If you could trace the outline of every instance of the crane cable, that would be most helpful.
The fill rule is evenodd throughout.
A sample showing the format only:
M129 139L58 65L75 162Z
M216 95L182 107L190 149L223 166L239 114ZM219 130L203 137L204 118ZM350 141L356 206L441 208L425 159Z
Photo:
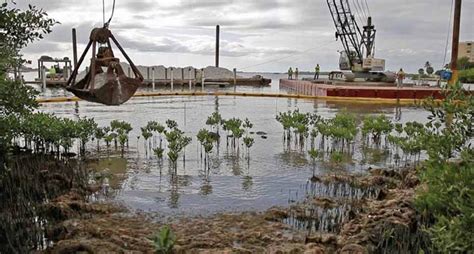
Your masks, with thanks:
M363 10L360 5L359 0L353 0L359 11L359 15L362 20L366 19L365 18L365 14Z
M369 18L371 15L369 6L367 2L367 0L364 0L367 10L367 11Z
M448 48L449 40L451 33L451 25L452 21L453 13L454 0L452 0L451 3L451 9L449 15L450 18L449 19L448 31L446 40L444 56L442 64L443 65L442 67L443 69L446 62Z
M358 7L361 12L360 11L360 16L363 21L362 24L363 26L366 23L367 17L366 13L363 7L363 3L362 6L359 1L360 0L354 0L356 3Z
M364 25L365 22L363 20L362 14L361 10L360 10L355 2L357 0L353 0L352 3L353 3L355 16L358 18L358 22L362 23L360 24L363 25Z
M107 28L108 28L113 17L114 16L115 8L116 1L114 0L113 1L112 10L111 15L107 22L105 22L105 0L103 0L103 13L104 27Z

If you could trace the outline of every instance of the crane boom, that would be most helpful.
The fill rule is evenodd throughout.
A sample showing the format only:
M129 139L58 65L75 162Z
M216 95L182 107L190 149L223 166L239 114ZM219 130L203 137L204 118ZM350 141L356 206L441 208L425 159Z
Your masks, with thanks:
M364 60L364 58L373 57L375 44L375 37L376 31L374 26L373 26L371 17L368 17L367 24L362 27L362 30L357 22L349 4L348 0L327 0L327 3L336 28L336 39L340 39L344 48L344 53L348 59L347 64L341 62L340 66L341 70L354 70L354 67L358 67L362 68Z

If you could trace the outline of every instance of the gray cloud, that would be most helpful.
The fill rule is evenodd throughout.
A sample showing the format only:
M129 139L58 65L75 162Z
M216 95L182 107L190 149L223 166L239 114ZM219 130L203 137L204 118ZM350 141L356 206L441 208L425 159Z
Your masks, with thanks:
M115 18L110 26L124 47L155 56L163 61L173 61L168 57L158 57L163 53L172 53L180 58L195 61L202 58L193 56L208 56L214 53L214 25L221 24L222 55L229 58L229 62L236 65L244 65L250 61L265 62L300 52L306 52L299 57L273 62L257 67L266 70L286 70L287 66L300 64L302 69L312 69L313 61L317 61L327 68L337 68L338 50L342 48L339 42L335 42L321 48L316 47L334 41L334 26L325 0L187 0L154 1L150 0L117 0ZM388 67L393 70L402 66L415 72L427 59L441 66L443 59L447 33L449 28L449 12L451 1L441 0L420 1L406 0L389 1L367 0L377 29L377 56L386 58ZM42 7L63 24L54 27L53 32L32 48L25 49L25 55L47 49L66 53L65 48L71 40L71 28L76 26L80 42L85 43L93 26L100 26L102 21L102 10L101 1L93 0L76 1L72 0L53 1L47 0L18 1L18 6L23 7L29 2ZM462 40L473 40L474 1L464 1L463 8ZM353 5L353 11L361 11L355 4L362 0L349 0ZM137 58L136 63L150 60ZM109 8L112 0L106 0ZM305 51L314 47L318 49Z

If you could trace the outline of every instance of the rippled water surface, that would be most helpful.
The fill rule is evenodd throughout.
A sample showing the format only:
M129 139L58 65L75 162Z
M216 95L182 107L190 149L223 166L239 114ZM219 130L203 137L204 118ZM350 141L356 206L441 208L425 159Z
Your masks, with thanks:
M325 174L329 172L365 172L368 167L383 166L392 162L383 158L375 160L362 160L363 156L359 153L355 154L353 162L345 164L342 168L336 169L325 163L317 163L314 167L306 153L307 148L300 149L296 146L287 147L283 143L283 131L280 125L275 119L276 113L298 108L303 112L314 112L326 118L333 117L339 110L346 110L361 116L371 113L385 113L391 120L403 122L426 119L426 112L416 108L363 104L330 103L323 101L265 98L225 97L203 96L205 97L171 97L135 98L120 107L109 107L86 102L49 104L43 104L40 110L71 118L84 117L92 117L102 126L108 125L111 120L117 119L130 122L134 128L130 135L129 146L123 156L112 148L108 151L103 143L99 152L94 141L89 144L90 157L99 158L89 166L105 177L110 188L107 198L124 204L133 210L156 212L163 215L188 214L199 215L225 211L262 210L274 206L285 206L304 197L307 183L312 176L315 167L315 174ZM209 172L204 166L195 136L200 129L205 127L206 118L217 109L224 118L238 117L247 118L254 124L253 132L264 132L264 136L255 134L255 145L251 148L250 159L242 146L238 152L226 144L226 139L222 137L219 149L212 152ZM161 163L145 147L143 139L136 139L141 134L140 128L152 120L163 123L168 119L176 120L180 128L193 138L193 142L186 148L184 161L180 157L176 174L172 174L167 159ZM151 145L159 143L156 136Z

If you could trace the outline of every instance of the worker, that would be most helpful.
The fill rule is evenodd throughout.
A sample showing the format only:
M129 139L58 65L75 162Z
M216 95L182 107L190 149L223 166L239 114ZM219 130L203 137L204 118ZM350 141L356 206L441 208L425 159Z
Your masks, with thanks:
M49 75L52 80L55 80L56 73L56 69L55 66L51 66L51 68L49 70Z
M291 80L292 80L293 76L293 71L291 66L288 71L288 79Z
M295 79L298 80L299 70L297 67L295 70Z
M402 87L403 85L403 81L405 78L405 74L402 68L400 68L399 72L397 74L397 79L398 81L397 85L398 87Z
M320 69L320 67L318 63L317 66L315 68L315 74L314 79L316 79L314 80L319 79Z

